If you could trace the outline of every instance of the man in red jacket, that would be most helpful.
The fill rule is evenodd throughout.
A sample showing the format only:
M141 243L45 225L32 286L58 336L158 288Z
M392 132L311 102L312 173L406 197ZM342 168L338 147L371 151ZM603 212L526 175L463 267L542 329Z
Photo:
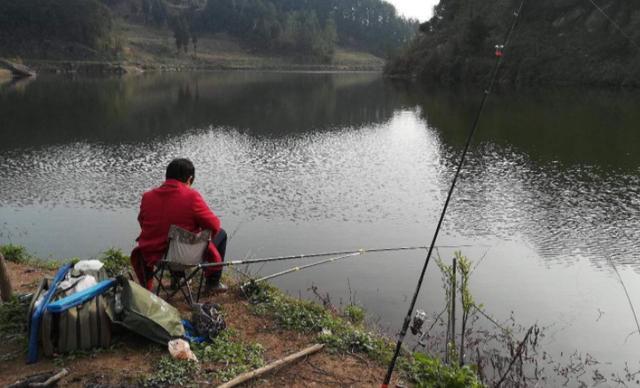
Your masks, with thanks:
M158 261L162 259L168 244L167 239L170 225L175 225L194 233L198 233L203 230L211 230L213 238L203 256L203 261L213 263L223 262L226 249L227 236L217 216L211 211L202 197L196 190L191 188L195 177L195 167L189 159L175 159L168 165L166 173L166 181L159 187L144 193L142 198L138 220L141 227L141 232L137 240L138 245L131 254L132 265L140 282L151 290L153 286L153 279L150 275ZM220 282L222 267L205 268L206 284L205 291L214 292L223 292L227 290L226 286Z

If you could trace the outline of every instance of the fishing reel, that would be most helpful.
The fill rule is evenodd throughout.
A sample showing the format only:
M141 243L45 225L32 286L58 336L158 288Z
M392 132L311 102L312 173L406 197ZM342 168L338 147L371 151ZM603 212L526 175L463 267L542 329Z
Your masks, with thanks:
M413 335L417 335L422 334L422 328L427 318L427 313L422 310L417 310L414 316L411 324L410 329Z

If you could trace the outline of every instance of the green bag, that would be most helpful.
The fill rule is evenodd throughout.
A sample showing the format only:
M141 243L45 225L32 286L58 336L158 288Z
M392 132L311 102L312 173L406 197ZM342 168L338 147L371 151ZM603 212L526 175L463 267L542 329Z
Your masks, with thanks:
M120 325L154 342L165 345L173 339L183 337L185 333L180 314L178 310L153 293L123 276L116 277L117 284L114 296L111 301L111 305L107 312L112 322Z

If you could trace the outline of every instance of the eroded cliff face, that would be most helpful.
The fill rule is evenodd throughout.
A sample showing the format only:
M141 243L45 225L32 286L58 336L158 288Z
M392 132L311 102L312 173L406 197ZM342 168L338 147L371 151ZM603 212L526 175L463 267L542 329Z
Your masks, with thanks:
M575 84L640 86L640 2L624 0L593 0L611 19L604 16L590 0L527 0L507 55L501 81L522 84ZM486 78L493 62L494 46L502 42L513 18L513 13L519 6L521 0L499 0L490 2L482 0L441 0L432 19L421 25L421 33L402 56L390 62L387 68L389 74L408 76L451 83L462 82L479 82ZM623 32L616 28L617 23Z

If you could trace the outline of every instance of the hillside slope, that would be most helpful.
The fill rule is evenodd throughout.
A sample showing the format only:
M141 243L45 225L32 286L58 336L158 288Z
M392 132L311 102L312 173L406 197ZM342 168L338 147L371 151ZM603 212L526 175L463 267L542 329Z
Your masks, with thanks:
M250 47L240 40L224 33L212 34L204 34L199 38L197 52L178 52L170 32L161 28L132 24L120 20L114 25L122 45L122 50L118 57L121 62L145 68L168 68L175 67L203 69L297 69L380 70L384 65L384 60L366 52L337 48L330 63L319 63L301 61L286 55L273 54Z
M0 2L0 57L23 58L27 63L76 72L79 68L112 69L114 61L121 68L131 65L160 68L229 68L380 69L384 62L379 58L391 55L411 40L418 26L417 21L399 17L394 7L383 0L50 0L8 0Z
M560 85L567 84L640 86L640 48L628 39L588 0L537 0L527 2L506 58L501 81L529 85L551 84ZM432 19L421 26L421 32L409 49L389 64L386 70L388 74L449 83L480 82L485 80L493 63L493 47L501 42L512 20L513 11L520 5L520 0L498 0L490 2L479 0L441 0ZM633 41L640 43L640 3L621 0L595 0Z

